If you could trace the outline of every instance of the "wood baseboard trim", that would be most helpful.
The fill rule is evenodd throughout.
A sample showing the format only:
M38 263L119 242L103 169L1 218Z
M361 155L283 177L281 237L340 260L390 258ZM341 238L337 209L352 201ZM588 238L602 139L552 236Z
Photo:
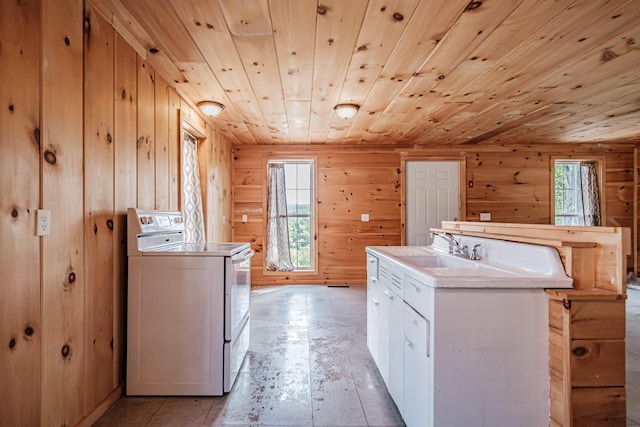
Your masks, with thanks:
M96 407L91 413L87 415L81 420L76 424L76 427L90 427L97 422L99 418L103 416L107 411L123 394L124 387L121 383L117 388L112 391L105 400Z

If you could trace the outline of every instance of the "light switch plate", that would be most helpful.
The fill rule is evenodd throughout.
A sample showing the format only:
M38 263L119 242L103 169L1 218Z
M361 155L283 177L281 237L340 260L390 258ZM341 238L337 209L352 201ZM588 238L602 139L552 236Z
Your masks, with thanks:
M480 221L491 221L491 213L480 213Z
M364 222L368 222L369 220L369 214L361 214L361 221Z
M243 214L242 217L242 222L245 223L248 221L248 218L246 214Z

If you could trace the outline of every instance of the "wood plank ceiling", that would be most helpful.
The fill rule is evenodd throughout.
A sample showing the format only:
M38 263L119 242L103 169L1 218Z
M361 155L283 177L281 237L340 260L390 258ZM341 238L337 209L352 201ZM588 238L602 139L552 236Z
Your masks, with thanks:
M640 2L636 0L280 0L89 0L163 77L192 103L211 99L227 105L225 111L210 122L236 144L354 144L420 146L492 143L640 142ZM360 112L352 119L340 119L332 110L338 103L361 104Z

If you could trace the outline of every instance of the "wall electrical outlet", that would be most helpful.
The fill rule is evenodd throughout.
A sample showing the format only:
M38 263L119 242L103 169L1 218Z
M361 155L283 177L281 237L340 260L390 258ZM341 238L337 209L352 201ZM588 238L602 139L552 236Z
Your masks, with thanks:
M480 213L480 221L491 221L491 213Z
M369 220L369 214L361 214L361 221L364 222L368 222Z
M243 214L242 217L242 222L245 223L248 221L248 218L246 214Z
M50 234L51 220L51 214L50 210L44 210L40 209L36 211L36 236L47 236Z

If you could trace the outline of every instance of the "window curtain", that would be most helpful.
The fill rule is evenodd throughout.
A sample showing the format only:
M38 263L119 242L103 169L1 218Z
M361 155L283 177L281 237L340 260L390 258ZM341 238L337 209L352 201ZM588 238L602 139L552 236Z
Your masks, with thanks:
M583 200L584 226L600 226L601 224L599 190L595 162L581 162L580 166L582 195Z
M199 172L197 150L197 139L185 131L183 137L182 160L182 176L183 184L182 188L183 208L183 214L185 218L185 243L204 243L206 240L204 226L204 221L202 197Z
M292 271L294 267L291 261L290 252L290 246L288 228L285 178L284 163L269 163L267 167L267 215L268 219L267 230L266 263L267 270L272 271Z

